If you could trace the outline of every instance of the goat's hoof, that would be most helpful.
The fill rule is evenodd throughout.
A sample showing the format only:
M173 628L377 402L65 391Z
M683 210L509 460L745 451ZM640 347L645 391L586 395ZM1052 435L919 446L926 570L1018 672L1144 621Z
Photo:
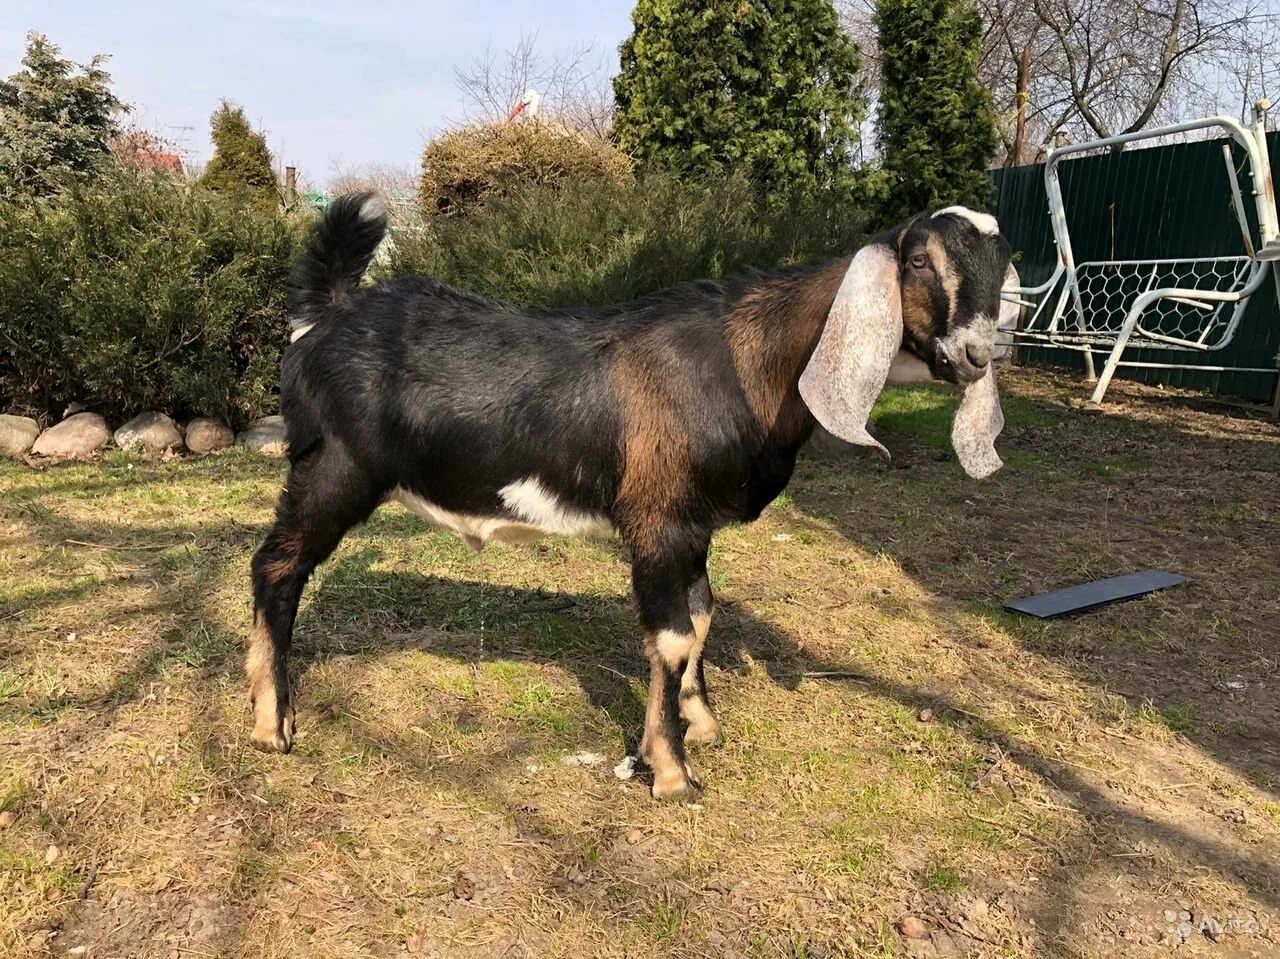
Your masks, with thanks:
M674 772L666 776L655 775L654 781L651 792L654 799L661 801L692 802L696 801L701 795L701 784L698 778L690 771Z
M291 751L292 741L290 737L282 733L278 733L271 735L260 735L255 731L251 736L251 745L256 749L265 753L271 753L286 754Z
M294 712L290 711L284 718L256 724L250 738L251 745L262 752L285 754L291 751L295 730Z
M723 744L724 740L721 728L718 722L713 724L697 725L690 725L684 736L684 743L689 746L705 746L718 747Z

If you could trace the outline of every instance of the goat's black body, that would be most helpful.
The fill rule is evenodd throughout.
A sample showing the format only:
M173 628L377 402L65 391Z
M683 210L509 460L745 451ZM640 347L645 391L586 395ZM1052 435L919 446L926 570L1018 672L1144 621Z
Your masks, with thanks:
M661 369L665 387L682 401L700 494L689 515L701 536L727 523L753 520L785 486L813 422L786 438L762 436L746 410L724 330L724 319L749 280L696 284L608 309L567 311L527 310L461 292L433 279L408 277L353 292L288 349L283 364L282 403L292 460L297 463L334 444L356 453L369 510L395 489L407 490L453 513L520 518L506 508L498 492L511 483L535 476L565 505L615 521L622 463L623 417L609 371L619 351L640 351Z
M336 441L357 450L378 497L401 487L456 513L488 515L505 511L497 491L510 483L534 474L580 508L603 513L611 504L617 488L617 410L591 358L607 348L607 338L590 330L591 323L551 315L533 316L499 304L465 296L429 279L391 281L353 295L337 315L290 347L284 361L281 399L291 448L304 457L312 446ZM578 439L571 447L557 441L567 433Z

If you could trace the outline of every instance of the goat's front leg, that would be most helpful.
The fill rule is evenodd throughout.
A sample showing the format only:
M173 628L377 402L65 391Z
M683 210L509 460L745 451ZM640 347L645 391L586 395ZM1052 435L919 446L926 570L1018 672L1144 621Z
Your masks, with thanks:
M681 717L689 725L683 738L686 744L720 745L722 739L721 726L711 706L706 687L704 671L704 650L714 611L714 601L706 570L706 558L703 554L696 570L695 580L687 591L688 604L695 635L695 641L682 676L679 700Z
M681 692L683 677L690 664L690 656L698 641L689 608L687 590L689 564L667 557L655 559L633 559L633 586L645 635L645 650L650 666L650 681L644 731L638 754L649 766L653 775L652 795L657 799L693 799L701 785L686 760L681 730Z

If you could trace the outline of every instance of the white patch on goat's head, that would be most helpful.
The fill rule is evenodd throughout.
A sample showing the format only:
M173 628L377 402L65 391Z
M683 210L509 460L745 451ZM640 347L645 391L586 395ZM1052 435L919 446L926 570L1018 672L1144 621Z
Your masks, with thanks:
M939 210L933 216L953 215L967 220L975 226L980 232L990 235L995 235L999 233L998 219L990 214L975 211L963 206L956 205Z
M315 323L304 323L294 328L290 336L290 343L295 342L310 331L314 327Z

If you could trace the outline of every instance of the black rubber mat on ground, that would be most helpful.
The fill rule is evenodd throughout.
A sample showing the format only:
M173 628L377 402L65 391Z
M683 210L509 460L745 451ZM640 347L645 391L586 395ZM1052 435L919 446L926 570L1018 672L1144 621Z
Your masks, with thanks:
M1147 570L1067 587L1039 595L1009 601L1003 605L1005 609L1041 618L1050 618L1084 611L1108 604L1138 597L1184 583L1187 578L1178 574L1156 570Z

